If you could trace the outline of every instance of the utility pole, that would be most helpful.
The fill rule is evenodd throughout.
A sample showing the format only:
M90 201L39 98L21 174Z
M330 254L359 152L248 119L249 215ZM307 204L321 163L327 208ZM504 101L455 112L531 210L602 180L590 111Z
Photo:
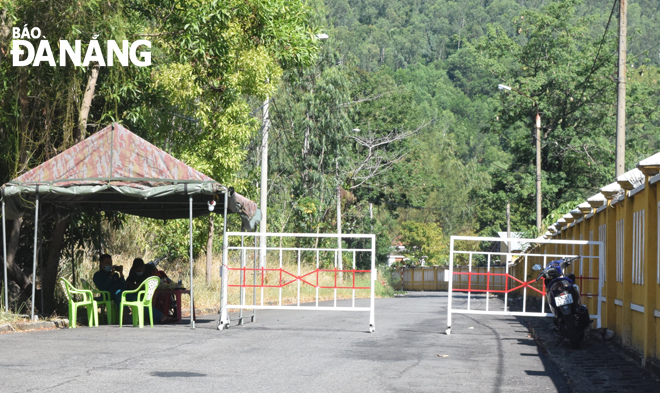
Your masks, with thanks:
M536 224L539 235L541 234L542 219L541 216L542 203L541 184L541 120L540 116L537 111L535 124L536 138L536 206ZM538 111L538 105L537 108Z
M263 106L263 121L261 167L260 198L260 208L262 216L260 224L260 267L265 267L266 263L266 249L267 239L266 235L267 231L267 200L268 184L267 180L268 176L268 136L270 123L269 114L269 97L266 97Z
M342 232L341 227L341 190L339 178L338 161L336 161L337 181L337 218L338 250L338 262L337 260L339 270L343 270L342 251L342 240L341 236ZM340 276L343 280L343 273L340 273Z
M616 159L615 172L616 178L625 172L625 136L626 94L626 66L627 44L627 0L619 0L620 9L619 10L619 35L618 58L617 105L617 121L616 144Z
M511 238L511 234L510 215L510 202L511 201L507 200L506 209L507 229L507 239ZM511 243L508 239L507 244L507 252L511 254ZM510 260L509 256L507 256L506 261L507 265L510 261Z

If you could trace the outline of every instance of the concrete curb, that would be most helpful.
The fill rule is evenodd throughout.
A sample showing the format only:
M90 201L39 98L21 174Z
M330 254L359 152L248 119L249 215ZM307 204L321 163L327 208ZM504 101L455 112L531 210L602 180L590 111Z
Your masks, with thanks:
M47 329L64 328L68 327L69 323L68 319L60 319L62 320L49 321L27 322L19 322L14 324L10 324L0 325L0 333L5 332L32 331L32 330Z

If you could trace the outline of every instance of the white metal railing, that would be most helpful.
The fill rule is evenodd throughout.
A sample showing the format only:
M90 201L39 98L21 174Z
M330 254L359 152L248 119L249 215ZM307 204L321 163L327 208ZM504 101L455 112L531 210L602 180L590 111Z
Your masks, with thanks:
M448 281L447 334L451 334L452 314L468 314L547 317L554 315L545 311L545 287L542 291L532 286L535 280L526 281L526 278L518 279L510 274L511 265L508 261L513 257L523 259L524 273L529 271L528 261L530 257L542 259L544 268L553 259L578 256L570 253L529 253L522 254L505 252L471 251L455 250L455 241L478 242L517 242L525 244L585 245L598 246L598 255L581 255L579 269L582 273L582 259L599 260L599 277L585 277L581 275L575 279L586 280L598 280L597 307L597 314L590 316L596 319L598 328L601 326L601 311L604 264L603 241L567 240L531 239L483 237L463 236L450 236L450 255ZM527 300L528 288L539 293L541 297L541 312L527 311ZM522 305L522 311L509 311L508 300L509 292L523 290ZM468 259L468 272L454 272L454 263L455 255L466 255ZM472 273L474 255L482 255L486 260L486 273ZM504 294L504 305L502 310L492 310L489 303L491 294ZM466 292L466 308L453 308L453 292ZM485 294L485 310L473 309L471 301L475 294L480 297ZM502 267L493 265L493 256L500 256L505 257L504 273L494 273L493 269ZM486 276L486 289L471 287L472 277L476 276ZM505 289L491 289L490 282L497 277L503 277L505 282ZM459 279L462 287L458 289L454 287L454 274L460 277L468 275L468 288L462 288L465 284ZM594 247L590 247L590 252Z
M290 310L346 311L358 311L369 312L369 331L375 331L374 311L375 285L377 275L375 263L375 234L340 234L266 233L266 240L271 245L260 244L263 233L227 232L223 243L221 308L218 329L222 330L230 324L228 309L239 309L238 323L242 324L245 319L256 320L255 310L267 309ZM303 286L314 287L314 303L309 305L301 304ZM319 305L320 290L333 290L333 302L331 306ZM356 306L356 291L369 291L369 306ZM351 290L350 306L338 305L338 290ZM295 302L286 305L283 299L283 290L295 286ZM362 254L368 255L370 268L361 270L357 268L357 262ZM339 240L358 240L357 243L368 243L354 247L339 247ZM229 303L229 288L239 288L238 302ZM337 248L326 244L318 245L325 239L337 241ZM314 246L300 246L300 242L306 240L315 242ZM252 290L251 304L246 300L247 290ZM365 279L357 277L368 275L367 284L360 284ZM348 268L344 265L346 253L351 256L347 262ZM276 290L277 302L267 300L272 298ZM244 310L252 310L252 314L244 315ZM254 244L247 245L246 240L253 240ZM251 267L248 260L252 259Z

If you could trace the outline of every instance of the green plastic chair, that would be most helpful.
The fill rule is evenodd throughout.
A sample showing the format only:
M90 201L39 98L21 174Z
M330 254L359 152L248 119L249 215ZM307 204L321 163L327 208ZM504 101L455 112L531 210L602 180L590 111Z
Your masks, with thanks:
M67 294L69 305L69 328L76 328L77 312L78 307L86 307L88 316L89 327L98 326L97 303L93 298L93 294L91 290L81 290L74 287L65 279L61 277L60 280L64 287ZM82 301L77 301L74 299L74 295L82 295L83 299Z
M106 311L107 323L110 324L117 323L117 319L118 313L117 307L112 300L110 293L111 292L98 290L93 288L85 279L80 279L84 290L91 290L93 294L98 305L104 307Z
M147 307L149 312L150 322L151 327L153 327L153 315L152 300L156 289L160 282L159 277L149 277L135 290L121 292L121 302L119 312L119 326L122 327L124 306L130 306L132 311L133 326L144 327L144 308ZM137 301L127 301L125 297L129 294L137 294Z

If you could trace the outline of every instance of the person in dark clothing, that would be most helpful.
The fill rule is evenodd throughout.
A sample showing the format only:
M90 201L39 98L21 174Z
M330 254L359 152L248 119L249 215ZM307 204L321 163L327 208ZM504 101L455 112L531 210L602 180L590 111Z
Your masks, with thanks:
M126 288L126 281L123 275L123 266L112 266L112 257L108 254L104 254L100 256L99 265L99 271L96 272L93 277L93 281L97 288L102 291L109 291L111 297L117 306L121 303L121 294Z
M136 289L149 277L160 277L157 268L151 264L145 264L142 258L135 258L133 261L132 266L129 272L129 275L126 280L127 289L131 290ZM164 315L157 307L153 307L153 315L155 323L164 323L168 321L167 315ZM137 299L136 294L127 294L127 300L133 301ZM147 310L145 308L145 320L148 320Z
M143 259L139 258L135 258L134 260L128 276L126 280L127 284L127 289L131 289L130 290L138 288L146 278L154 276L159 276L157 269L153 265L144 263Z

